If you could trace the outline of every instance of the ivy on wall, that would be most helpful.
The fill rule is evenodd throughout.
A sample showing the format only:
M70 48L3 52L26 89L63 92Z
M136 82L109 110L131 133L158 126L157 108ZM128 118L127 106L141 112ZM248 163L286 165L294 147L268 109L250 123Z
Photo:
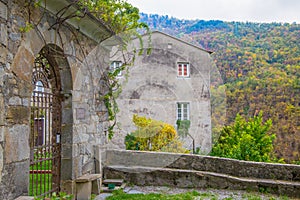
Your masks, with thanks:
M50 29L54 29L59 42L59 43L63 45L62 39L60 32L61 27L67 27L72 32L74 40L76 41L82 56L74 58L82 62L86 55L83 44L80 43L78 33L71 28L65 22L68 20L75 18L79 20L87 15L91 15L96 18L99 22L103 24L110 30L112 35L120 35L122 42L121 50L122 54L127 54L127 44L134 38L139 38L141 48L138 53L142 55L143 49L143 43L140 35L145 32L149 32L148 26L144 23L139 21L140 17L139 13L139 9L127 2L122 0L71 0L69 4L62 8L53 16L55 20L53 24L50 24ZM121 71L125 71L134 61L136 50L134 50L133 57L124 60L123 66L113 72L107 71L103 73L101 79L105 82L106 92L102 93L99 92L100 96L98 100L102 100L107 110L108 118L111 122L107 130L110 140L114 134L114 128L116 124L116 115L119 110L116 99L122 90L117 78L117 74ZM46 10L42 3L42 0L26 0L25 5L28 19L23 27L20 27L20 32L25 33L33 29L39 32L39 28L38 27L41 22ZM37 9L41 7L42 13L39 20L33 20L34 9ZM68 9L72 7L79 8L74 12L70 13ZM72 55L63 55L67 57ZM146 50L149 54L149 49ZM41 32L39 35L42 36Z

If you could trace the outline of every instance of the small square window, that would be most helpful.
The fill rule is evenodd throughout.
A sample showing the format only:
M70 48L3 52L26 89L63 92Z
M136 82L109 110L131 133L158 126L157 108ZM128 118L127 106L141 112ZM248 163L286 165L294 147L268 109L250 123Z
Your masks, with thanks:
M122 66L122 62L120 61L113 61L110 66L110 70L112 73L116 71L116 70L121 68ZM123 76L122 75L122 71L121 69L117 75L119 77Z
M177 63L177 73L178 77L189 77L190 75L190 67L189 63L185 62L179 62L181 63Z
M190 107L189 103L177 103L177 120L189 120Z

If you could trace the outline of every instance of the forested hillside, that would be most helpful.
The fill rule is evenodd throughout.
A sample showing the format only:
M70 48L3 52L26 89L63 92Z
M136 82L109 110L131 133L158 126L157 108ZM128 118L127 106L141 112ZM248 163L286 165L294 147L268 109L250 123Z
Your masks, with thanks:
M300 160L300 24L264 23L256 23L226 22L215 20L210 21L196 20L181 20L164 16L141 14L141 20L149 25L152 30L159 30L187 41L201 46L206 49L213 51L212 56L220 72L226 88L227 104L226 124L232 123L238 113L246 117L251 117L263 111L265 120L272 119L273 123L272 132L276 134L275 148L278 158L284 158L286 162L296 161Z

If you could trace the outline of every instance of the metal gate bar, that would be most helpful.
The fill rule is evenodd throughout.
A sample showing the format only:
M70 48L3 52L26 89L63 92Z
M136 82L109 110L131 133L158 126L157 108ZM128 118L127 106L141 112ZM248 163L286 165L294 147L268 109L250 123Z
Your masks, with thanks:
M59 142L57 140L60 135L61 129L61 105L56 87L57 83L53 84L53 74L49 64L46 59L40 56L36 60L35 67L33 73L33 81L34 90L31 99L31 124L30 147L30 174L29 195L34 196L51 196L52 193L60 191L60 160L61 150Z

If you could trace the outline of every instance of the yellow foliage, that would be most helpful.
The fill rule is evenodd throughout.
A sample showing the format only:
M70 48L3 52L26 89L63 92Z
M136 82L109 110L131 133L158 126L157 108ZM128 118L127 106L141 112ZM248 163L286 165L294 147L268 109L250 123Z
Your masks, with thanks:
M150 151L159 151L185 153L189 150L184 149L182 144L179 140L175 128L171 125L163 122L140 116L134 114L133 119L133 123L137 126L137 130L132 133L132 137L133 135L135 139L133 146L134 148L137 144L139 150ZM128 146L128 144L125 145Z

